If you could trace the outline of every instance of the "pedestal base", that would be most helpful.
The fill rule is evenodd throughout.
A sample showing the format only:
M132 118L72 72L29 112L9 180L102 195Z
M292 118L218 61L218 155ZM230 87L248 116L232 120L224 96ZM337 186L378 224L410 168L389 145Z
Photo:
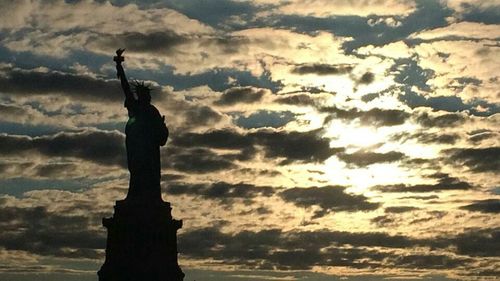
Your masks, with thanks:
M116 201L114 217L108 218L103 218L103 224L108 230L105 262L98 273L99 281L183 281L184 274L178 265L177 256L177 246L176 231L182 227L182 221L172 219L170 203L161 201L153 202L140 202L129 200Z

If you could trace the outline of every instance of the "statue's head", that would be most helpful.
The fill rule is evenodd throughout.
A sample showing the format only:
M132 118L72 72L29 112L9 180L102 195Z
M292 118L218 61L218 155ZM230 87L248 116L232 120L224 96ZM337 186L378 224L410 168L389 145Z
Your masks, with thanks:
M138 82L140 81L135 81L134 86L136 95L137 95L138 100L140 103L149 104L151 101L151 94L150 96L151 89L149 86L144 83L144 81Z

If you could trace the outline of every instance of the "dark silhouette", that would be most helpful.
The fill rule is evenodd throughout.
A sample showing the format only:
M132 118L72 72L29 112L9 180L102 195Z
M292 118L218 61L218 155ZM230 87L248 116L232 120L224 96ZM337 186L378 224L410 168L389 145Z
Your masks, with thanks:
M151 103L150 89L142 83L136 82L135 87L136 99L133 94L121 63L125 60L122 54L125 49L118 49L114 58L116 63L117 75L120 80L125 96L125 102L124 104L128 111L129 119L126 126L126 144L128 168L130 172L130 183L127 198L135 198L144 197L152 199L161 199L160 182L160 172L161 168L159 147L165 145L168 137L168 129L164 122L164 116L162 117L159 112Z
M130 181L128 193L125 200L116 201L114 217L103 219L103 224L108 230L106 253L106 260L98 273L99 281L183 281L184 274L178 265L176 233L182 226L182 220L172 220L170 203L163 201L161 196L160 179L161 168L159 147L166 144L168 136L168 130L164 122L164 118L151 103L150 89L142 83L135 82L135 98L125 74L122 64L124 60L122 54L125 49L117 49L115 59L117 71L125 96L125 106L128 111L129 118L125 130L128 168L130 172Z

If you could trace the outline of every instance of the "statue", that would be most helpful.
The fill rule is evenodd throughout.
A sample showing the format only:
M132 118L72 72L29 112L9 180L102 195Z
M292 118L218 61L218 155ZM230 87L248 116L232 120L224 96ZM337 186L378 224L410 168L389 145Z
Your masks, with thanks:
M159 147L165 145L169 133L164 121L164 116L161 116L156 107L151 104L151 97L150 93L151 89L142 82L135 82L134 87L136 98L132 91L122 66L124 49L118 49L114 58L116 63L117 75L120 80L125 97L125 101L124 105L127 109L129 118L125 128L126 138L127 162L130 173L130 182L127 196L127 200L161 200L160 175L161 173L160 154Z
M183 221L172 219L170 203L162 201L160 185L160 146L165 145L168 137L168 130L164 122L164 118L151 103L150 88L142 83L135 83L135 92L131 90L122 65L124 49L117 49L115 58L117 74L125 95L125 106L128 111L129 118L126 127L126 144L128 168L130 172L130 181L128 193L126 199L116 201L113 217L102 219L103 226L107 228L106 257L104 263L98 273L99 281L183 281L184 274L178 264L177 237L177 230L182 228Z

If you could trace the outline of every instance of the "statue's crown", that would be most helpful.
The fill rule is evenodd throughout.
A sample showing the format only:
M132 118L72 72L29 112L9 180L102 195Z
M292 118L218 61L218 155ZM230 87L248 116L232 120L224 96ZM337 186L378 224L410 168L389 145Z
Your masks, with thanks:
M142 81L134 80L133 83L134 87L136 92L142 92L147 91L148 93L152 90L150 85L145 83L146 82Z

